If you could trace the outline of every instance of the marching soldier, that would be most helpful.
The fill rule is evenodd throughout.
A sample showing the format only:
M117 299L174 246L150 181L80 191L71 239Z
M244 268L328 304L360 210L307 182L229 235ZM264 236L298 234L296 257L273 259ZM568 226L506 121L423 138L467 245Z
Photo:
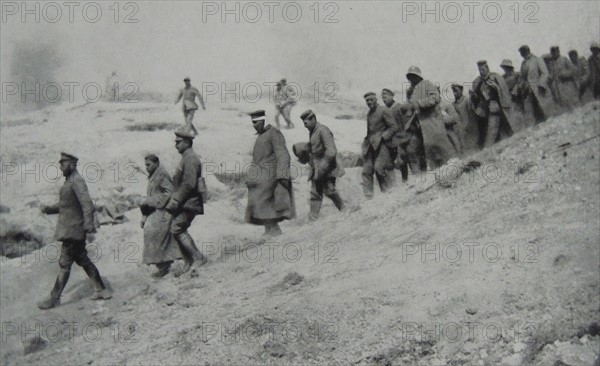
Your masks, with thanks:
M186 272L193 270L191 274L196 275L197 268L207 262L207 258L198 250L192 238L187 231L196 215L204 215L203 199L198 187L198 180L201 176L201 163L198 157L192 149L194 136L187 130L183 131L176 131L175 145L177 150L182 156L181 161L172 178L174 189L166 206L165 210L172 215L173 219L170 227L170 231L179 245L185 264L180 270L173 273L176 277L181 275Z
M111 298L111 294L106 288L96 267L88 256L86 248L86 241L90 243L94 241L95 237L94 214L95 208L88 191L86 183L76 169L78 158L72 155L63 152L59 161L60 168L65 178L65 182L61 188L58 203L49 206L43 205L39 209L45 214L59 214L54 239L62 242L59 264L60 270L50 297L36 304L41 309L49 309L60 305L61 295L68 281L73 261L83 268L95 287L95 293L91 300L105 300Z
M392 138L398 130L397 124L388 108L378 105L376 93L370 92L363 95L369 110L367 117L367 134L362 144L362 154L364 161L362 172L363 191L368 200L373 197L373 184L374 186L373 174L375 174L382 193L387 191L394 185L394 165L390 150L388 146L391 142Z
M499 140L501 136L509 136L513 134L513 130L510 124L510 105L511 101L509 92L503 77L490 71L486 61L479 61L477 64L480 75L473 81L473 95L472 100L475 107L475 113L481 118L483 123L488 125L484 129L485 133L484 136L483 147L487 147Z
M324 195L330 198L338 210L342 211L345 206L339 194L336 190L336 179L342 176L344 172L343 166L337 162L337 151L333 135L329 128L318 122L316 116L312 110L306 110L300 117L309 132L309 144L294 144L294 153L299 157L308 153L310 168L309 179L312 183L310 195L310 206L309 221L315 221L318 219ZM307 151L298 151L301 149Z
M295 206L290 175L290 157L284 137L280 130L269 125L265 126L266 118L264 109L249 114L252 120L253 126L258 135L254 146L252 163L254 168L258 169L258 173L248 177L247 183L248 191L248 204L246 209L245 222L257 225L263 225L265 228L264 237L282 235L278 222L291 219L296 217Z
M390 89L384 88L381 94L383 103L389 108L391 113L397 124L398 131L392 139L390 148L392 159L394 159L396 166L401 172L403 182L406 182L408 178L408 159L407 147L411 139L410 132L406 131L406 125L407 119L405 115L405 111L400 104L394 100L394 94Z
M543 60L532 54L528 45L524 45L519 48L520 54L523 58L520 72L519 95L523 96L523 100L525 112L535 118L537 124L545 121L549 115L548 107L550 95L548 92L548 79L549 77L548 70Z
M293 107L296 103L295 96L292 89L288 86L285 78L277 82L277 87L275 97L276 110L275 119L278 128L280 128L280 122L279 117L283 116L287 124L286 128L290 129L295 127L291 119L291 111Z

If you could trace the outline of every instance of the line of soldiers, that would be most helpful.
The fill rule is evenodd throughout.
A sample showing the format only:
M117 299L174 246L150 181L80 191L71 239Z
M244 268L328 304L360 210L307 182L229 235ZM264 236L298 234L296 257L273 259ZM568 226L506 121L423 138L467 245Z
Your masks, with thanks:
M395 186L395 169L400 169L403 181L408 180L408 170L415 172L440 166L453 156L470 149L476 144L473 131L482 130L483 146L488 146L513 133L510 111L517 98L523 98L523 108L529 107L538 122L542 122L547 115L541 99L548 97L548 74L544 62L532 54L526 45L518 49L523 58L520 75L516 75L510 62L503 60L504 77L490 71L486 61L477 62L479 75L474 81L468 99L463 93L463 85L452 84L455 101L452 106L442 102L439 88L423 77L419 67L411 66L406 75L410 83L405 103L396 102L392 91L386 88L380 93L385 106L379 106L375 92L365 93L364 98L369 110L367 116L367 133L361 148L364 161L362 171L363 192L368 199L373 198L374 174L383 193ZM183 258L185 264L176 272L176 276L189 272L194 276L207 259L198 249L187 231L196 216L204 214L204 202L201 185L202 173L200 160L193 150L193 140L197 132L188 127L176 132L175 147L183 157L172 178L161 166L159 158L151 153L144 158L148 177L147 196L137 201L142 213L141 227L144 231L143 263L156 265L158 271L152 276L162 277L169 273L172 261ZM76 169L78 158L62 152L59 163L66 180L60 191L58 204L39 207L44 214L59 214L54 238L62 243L59 265L60 271L50 296L38 304L39 309L49 309L59 305L61 295L67 283L74 262L83 268L95 287L94 300L105 300L113 297L102 281L99 271L87 255L86 242L92 242L95 236L94 207L85 182ZM249 113L257 135L251 161L258 171L247 178L248 195L245 222L265 227L265 238L282 234L279 222L296 218L296 211L290 169L290 156L281 130L266 124L265 110ZM310 164L308 179L311 183L309 222L318 219L324 195L328 197L341 212L346 207L336 188L336 180L344 174L331 130L317 121L317 115L308 109L300 117L309 132L309 142L294 144L293 151L300 162ZM587 74L562 73L568 66L556 47L552 65L555 94L567 101L573 79L579 94L589 86L595 99L600 98L600 47L594 42ZM185 102L199 95L185 78L188 94L184 90L178 98L184 97L184 115L191 125L194 108ZM584 70L584 60L571 53L578 69Z

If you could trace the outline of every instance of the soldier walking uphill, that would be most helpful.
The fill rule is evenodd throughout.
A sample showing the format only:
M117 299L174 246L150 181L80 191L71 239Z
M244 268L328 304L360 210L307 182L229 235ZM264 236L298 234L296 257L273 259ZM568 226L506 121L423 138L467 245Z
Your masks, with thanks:
M203 199L198 187L198 180L201 176L201 163L198 157L192 149L194 136L187 131L177 131L176 134L175 144L177 151L182 155L182 159L172 178L174 190L165 208L173 217L170 228L171 233L175 238L183 255L185 264L181 269L173 274L178 276L192 269L192 275L195 275L198 267L206 263L207 259L197 248L192 238L187 231L196 215L204 215Z
M518 89L518 93L523 99L525 114L532 115L535 119L536 123L544 122L548 118L549 114L548 108L550 101L550 93L548 93L548 80L549 76L547 68L543 60L532 54L528 45L524 45L519 48L520 54L523 58L520 71L520 79Z
M363 95L369 110L367 117L367 134L362 144L362 154L364 161L362 172L363 191L367 199L373 198L373 189L374 183L373 174L375 174L381 191L386 193L394 184L394 161L387 143L391 143L392 138L399 129L390 111L387 107L378 105L376 93L370 92Z
M404 111L401 105L394 100L394 94L390 89L384 88L381 93L382 100L387 108L388 107L397 125L398 131L392 138L390 148L391 156L394 161L395 165L401 172L403 182L406 182L408 178L408 159L407 146L409 145L411 138L411 132L406 131L407 123L407 119Z
M246 182L248 189L248 203L245 215L245 222L257 225L263 225L265 229L264 236L276 236L282 234L278 222L295 218L296 216L292 185L290 177L290 157L283 134L277 129L269 125L265 125L266 116L264 110L249 113L258 136L254 145L252 165L254 172L249 174Z
M576 71L575 74L575 79L580 100L582 100L584 94L586 89L586 83L589 77L589 72L588 63L585 57L579 57L577 50L571 50L568 54L570 60L574 66Z
M559 104L565 112L572 109L577 105L579 98L576 76L577 70L573 64L567 57L561 56L559 46L554 46L550 48L549 71L552 81L552 89L557 98Z
M194 126L192 122L194 115L196 110L198 110L198 106L195 102L196 96L198 98L203 110L206 110L204 102L201 94L199 90L191 85L191 81L189 77L184 78L185 87L180 90L177 98L174 104L176 104L183 98L182 106L184 118L186 126L187 131L193 131L194 135L198 135L198 131Z
M309 221L315 221L318 219L324 195L330 198L334 204L340 211L344 209L344 204L339 194L336 190L336 179L340 177L344 174L344 170L341 164L337 160L337 151L333 135L329 128L318 122L316 116L312 110L306 110L300 117L309 132L309 143L298 143L293 146L294 153L299 159L301 163L309 162L311 169L309 175L309 179L312 183L310 195L310 206Z
M588 58L589 74L589 78L587 84L591 88L594 99L600 99L600 44L597 42L593 42L590 48L592 55Z
M511 97L503 77L490 71L486 61L479 61L477 64L480 74L474 81L472 85L473 90L472 101L475 108L475 112L480 119L483 133L483 147L487 147L493 144L503 136L510 136L514 133L510 123L510 113Z
M36 305L41 309L49 309L60 305L60 297L68 281L73 261L83 268L95 287L95 293L91 299L100 300L110 299L111 295L105 287L98 270L87 255L86 242L93 242L95 233L94 220L94 213L95 209L87 188L86 182L77 171L76 167L78 159L74 156L66 153L62 153L59 162L60 168L65 178L65 182L61 188L59 196L59 202L53 205L39 207L44 214L59 214L54 239L62 242L59 260L60 271L50 296Z
M443 121L439 105L441 100L440 95L435 85L428 80L424 80L421 74L421 70L415 66L411 66L406 75L407 79L411 85L407 91L408 102L402 105L411 115L411 123L418 123L423 137L423 146L425 159L430 168L436 168L441 166L449 159L456 154L456 150L449 141Z

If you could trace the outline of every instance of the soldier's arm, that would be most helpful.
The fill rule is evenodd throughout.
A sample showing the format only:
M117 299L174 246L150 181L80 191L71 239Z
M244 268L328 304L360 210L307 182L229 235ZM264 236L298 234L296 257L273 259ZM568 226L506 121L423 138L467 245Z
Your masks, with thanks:
M181 203L188 199L192 194L196 188L198 176L198 171L199 167L193 160L188 158L183 158L183 173L182 182L179 188L172 194L171 199Z
M286 180L290 178L290 156L288 151L286 145L285 139L282 133L278 130L274 128L272 135L272 145L276 160L276 179L286 179Z
M182 88L179 92L177 97L175 103L176 104L180 101L183 96L183 92Z
M382 134L382 138L385 140L389 140L390 139L398 132L399 128L390 110L386 108L382 113L382 117L383 121L386 126L386 128Z
M321 141L325 149L324 154L325 162L324 166L317 168L319 169L318 176L321 177L325 176L335 168L335 164L336 160L337 152L332 132L327 128L324 128L320 136Z
M72 186L75 194L82 208L84 221L84 230L87 232L95 232L94 219L94 214L95 208L91 198L89 194L87 186L83 178L78 178L73 180L73 184Z
M425 90L424 93L426 94L421 97L416 103L420 109L426 109L434 107L442 100L439 93L434 85L428 82L425 86Z
M203 97L199 90L196 88L194 88L196 94L199 100L201 106L203 110L206 110L205 105L205 101L204 103Z

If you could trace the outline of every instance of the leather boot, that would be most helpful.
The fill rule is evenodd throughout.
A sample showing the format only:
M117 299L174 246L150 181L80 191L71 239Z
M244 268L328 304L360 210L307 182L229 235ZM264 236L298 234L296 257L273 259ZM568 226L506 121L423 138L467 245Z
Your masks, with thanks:
M182 250L186 255L186 264L197 267L202 265L206 263L207 259L205 255L200 252L197 248L191 236L186 232L174 236L176 239L180 246Z
M59 274L56 279L54 287L49 297L37 303L38 308L44 310L53 308L60 305L60 298L63 291L67 283L70 276L70 270L61 270Z
M311 200L310 203L310 211L308 217L308 221L312 222L316 221L318 219L322 203L322 201L320 200Z
M329 197L332 201L336 207L339 211L343 211L345 207L342 199L339 194L339 193L336 192L336 193L329 195Z

